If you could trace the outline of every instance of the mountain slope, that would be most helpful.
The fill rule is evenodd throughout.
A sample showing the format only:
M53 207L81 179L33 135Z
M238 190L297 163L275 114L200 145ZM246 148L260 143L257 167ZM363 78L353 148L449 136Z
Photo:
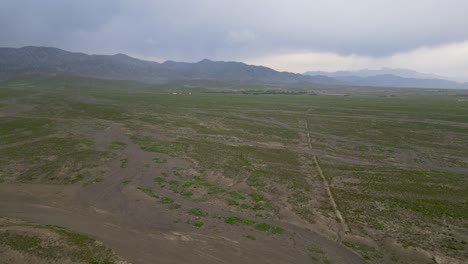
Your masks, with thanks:
M0 48L0 79L20 74L43 73L65 73L98 78L111 79L134 80L146 82L160 82L176 80L208 80L277 83L297 83L301 82L338 83L332 78L320 76L314 77L285 72L279 72L263 66L253 66L238 62L221 62L206 60L195 63L188 63L169 61L161 63L136 59L123 54L109 55L90 55L65 51L57 48L41 47L25 47L21 48Z
M468 88L468 85L444 79L443 77L431 74L420 73L415 71L402 69L393 69L385 68L381 70L372 70L350 71L325 72L315 71L311 71L304 73L305 75L312 76L320 75L329 77L350 85L363 86L392 87L432 88Z
M456 82L440 79L429 79L407 78L386 74L388 75L381 75L365 77L348 76L344 77L339 77L335 79L337 79L351 85L369 86L386 87L399 87L422 88L464 88L464 85Z
M357 71L342 71L330 72L314 71L310 71L303 74L313 76L318 75L327 76L332 78L339 77L346 77L350 76L363 77L369 77L381 75L392 75L401 77L405 78L428 79L447 79L441 76L433 74L421 73L416 71L405 69L382 68L378 70L366 69L361 70Z

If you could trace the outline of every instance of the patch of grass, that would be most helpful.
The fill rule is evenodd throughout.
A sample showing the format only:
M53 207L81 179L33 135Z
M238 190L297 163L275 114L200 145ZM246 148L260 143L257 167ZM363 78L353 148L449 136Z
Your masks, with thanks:
M239 202L235 200L231 199L228 199L227 202L229 206L239 206Z
M81 142L88 147L91 147L95 145L93 144L95 144L93 140L89 139L83 139Z
M170 180L168 183L171 185L175 186L179 186L180 184L180 182L176 180Z
M250 235L245 235L245 237L251 240L256 240L256 238L254 236Z
M174 200L172 198L168 197L162 197L160 201L162 202L160 203L166 204L170 204L174 203Z
M191 187L193 184L193 182L192 181L188 181L184 183L183 183L182 187L187 188Z
M261 210L265 210L268 206L268 204L264 202L259 202L255 203L255 204L251 206L251 209L257 211Z
M148 187L137 187L137 189L141 191L151 197L155 198L159 198L159 196L155 193L154 193L152 189Z
M199 217L203 217L208 215L208 213L204 211L199 208L192 208L188 210L188 214L191 215L197 216Z
M171 209L178 209L182 207L181 204L175 203L176 202L172 203L171 203L169 207Z
M121 183L121 184L126 185L127 185L132 181L128 179L124 179L126 180L122 180Z
M237 224L248 225L252 225L256 223L256 221L254 220L243 218L237 217L235 216L225 217L225 223L230 224Z
M85 186L91 185L97 183L101 183L105 181L105 179L100 177L96 177L98 178L91 179L90 181L84 183L83 186L87 187Z
M41 226L24 223L18 224L14 223L10 223L5 226L12 226L13 230L4 230L0 231L0 247L6 246L22 254L26 254L34 256L44 263L55 262L59 263L72 261L74 263L114 263L116 257L110 249L94 239L85 235L72 232L57 226ZM28 226L24 231L17 231L13 228L17 225L23 227Z
M192 222L192 225L198 228L200 228L204 226L204 222L203 222L199 220Z
M464 246L462 244L464 243L459 243L459 242L452 238L448 240L447 239L445 247L451 250L460 251L464 250Z
M257 230L271 232L269 233L276 234L280 234L284 232L284 229L280 227L273 226L269 224L265 223L262 223L255 225L255 227Z
M126 143L118 141L112 141L108 146L109 149L114 150L120 150L124 149L127 145Z
M82 174L78 174L78 175L74 177L74 178L69 181L70 184L74 184L78 182L83 180L84 179L84 175Z
M229 192L229 194L232 199L240 200L244 200L247 198L241 194L237 192L233 191L234 192Z
M128 160L129 159L125 158L120 160L121 163L120 167L122 168L126 168L128 164Z
M154 162L162 164L163 163L167 163L167 160L165 159L157 158L153 158L153 160Z
M193 195L193 192L191 191L184 191L180 194L183 196L190 197Z
M244 203L239 206L243 209L251 209L251 206L247 204Z
M250 194L250 198L251 197L253 201L257 202L264 201L264 196L260 194L256 193L252 194Z
M358 252L364 259L368 260L377 259L381 259L383 258L382 254L377 251L374 247L371 247L366 245L355 243L350 242L348 241L344 241L343 244L348 247Z
M254 187L261 188L265 186L264 179L264 178L266 175L266 173L261 171L253 170L255 171L252 171L249 178L248 177L247 183L249 186Z
M155 139L148 137L139 137L133 136L132 139L135 143L139 145L141 149L149 152L153 152L166 154L172 156L177 156L177 155L185 153L186 149L187 149L187 145L177 142L171 142L159 141Z
M249 168L251 165L245 156L241 154L239 158L239 164L244 168Z
M154 181L160 185L164 184L165 182L166 184L166 179L161 177L157 177L153 179L155 180Z

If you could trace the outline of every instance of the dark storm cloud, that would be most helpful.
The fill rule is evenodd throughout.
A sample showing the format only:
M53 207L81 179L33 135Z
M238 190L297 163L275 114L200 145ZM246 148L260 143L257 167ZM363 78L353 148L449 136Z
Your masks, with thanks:
M1 0L0 5L0 46L44 45L79 51L107 54L121 52L138 56L191 61L204 58L223 59L238 59L290 52L325 51L343 55L354 54L369 56L384 56L420 47L459 42L468 39L468 15L468 1L462 0L363 0L359 1L339 0L291 0L287 1L217 0L92 0Z

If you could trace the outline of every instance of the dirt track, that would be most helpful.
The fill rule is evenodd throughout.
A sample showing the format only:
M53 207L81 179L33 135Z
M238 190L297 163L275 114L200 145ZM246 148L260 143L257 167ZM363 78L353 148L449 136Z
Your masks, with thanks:
M313 157L315 166L316 166L320 176L324 184L324 186L327 192L331 205L332 205L335 212L336 216L340 221L342 230L339 231L337 235L338 239L338 242L341 242L341 238L342 236L341 232L349 232L349 228L346 223L336 203L332 193L330 185L328 181L324 175L317 158L318 157L314 155ZM306 121L305 120L305 124L307 139L307 144L309 149L312 150L311 140L309 130L308 122Z

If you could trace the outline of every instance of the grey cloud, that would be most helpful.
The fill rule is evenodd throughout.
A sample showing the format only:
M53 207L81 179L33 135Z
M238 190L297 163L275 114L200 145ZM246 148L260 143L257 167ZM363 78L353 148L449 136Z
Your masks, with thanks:
M326 51L344 55L355 54L370 56L384 56L420 47L468 40L468 17L465 12L468 8L468 1L462 0L363 0L359 1L339 0L296 0L282 1L260 0L256 1L246 0L231 1L211 0L172 1L161 0L5 0L0 2L0 46L44 45L85 52L110 54L120 52L146 57L153 57L189 61L199 60L205 58L235 60L278 53L298 51Z

